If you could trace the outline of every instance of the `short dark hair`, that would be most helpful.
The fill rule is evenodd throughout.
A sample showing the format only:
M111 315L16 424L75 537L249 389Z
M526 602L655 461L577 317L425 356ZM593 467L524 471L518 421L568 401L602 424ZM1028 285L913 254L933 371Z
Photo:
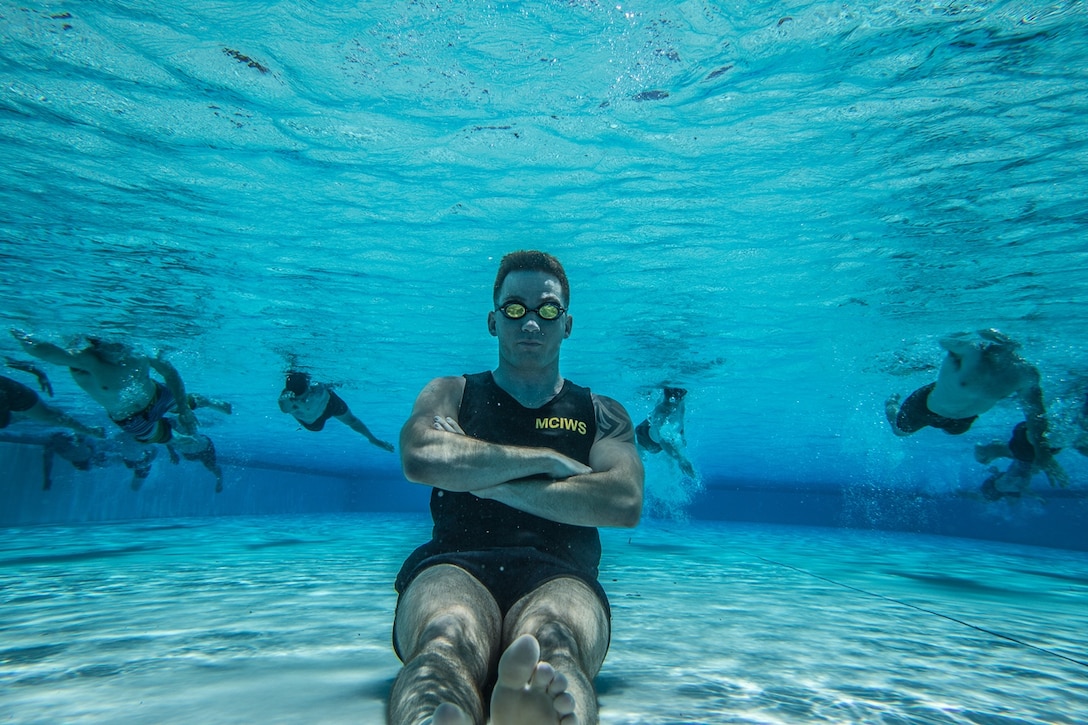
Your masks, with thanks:
M298 371L292 371L287 374L285 384L285 389L297 395L302 395L308 390L310 383L310 374Z
M499 296L503 282L511 272L520 271L539 271L555 276L560 284L563 305L569 305L570 297L569 283L564 268L557 258L547 253L534 250L520 250L505 255L502 259L495 280L493 292L494 303L499 304Z

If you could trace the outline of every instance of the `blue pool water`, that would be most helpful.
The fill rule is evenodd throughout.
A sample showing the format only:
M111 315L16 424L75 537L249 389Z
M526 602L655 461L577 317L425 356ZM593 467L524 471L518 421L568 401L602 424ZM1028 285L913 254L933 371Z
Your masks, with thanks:
M50 490L42 491L44 426L22 422L0 431L0 524L4 529L4 635L0 713L23 722L155 720L190 697L202 721L249 722L218 672L239 651L254 659L242 703L263 702L263 719L293 721L318 697L324 721L354 718L394 672L387 641L391 563L401 542L376 515L420 517L428 492L403 480L397 458L335 423L318 435L301 429L275 406L286 368L296 365L329 382L379 437L394 441L417 393L431 377L492 368L496 349L484 326L497 259L514 248L546 248L563 260L572 281L573 334L564 344L563 375L617 399L640 421L665 382L687 388L687 449L701 480L687 481L664 459L647 460L648 521L634 533L657 542L612 560L633 569L615 583L624 598L657 566L670 573L691 554L655 527L704 543L773 524L830 527L769 529L784 548L821 544L790 563L892 540L910 562L885 565L913 575L846 582L897 598L938 594L925 608L964 607L962 619L994 631L1013 620L1014 637L1083 662L1084 553L1088 548L1088 461L1076 451L1088 382L1088 215L1088 7L1084 2L599 2L185 3L118 2L0 3L0 313L4 324L62 344L87 333L165 352L192 390L231 401L234 413L197 412L225 467L224 492L198 464L159 458L139 492L120 464L83 473L56 461ZM795 612L780 603L818 581L754 558L740 592L696 573L640 592L657 608L623 607L638 634L615 640L601 696L609 722L841 721L896 722L1076 722L1084 708L1084 667L955 625L906 607L829 625L810 647L789 617L842 610L849 589L833 585ZM977 491L988 470L973 458L974 445L1005 438L1023 413L1010 399L955 438L931 429L896 439L884 418L884 400L934 380L944 334L993 327L1013 337L1038 370L1069 489L1052 489L1040 475L1022 501L984 502ZM220 587L172 614L155 602L189 583L184 565L145 577L206 532L210 554L231 559L224 583L265 575L265 598L306 596L267 554L295 548L230 548L236 525L257 545L285 526L320 570L331 556L313 542L375 536L390 547L380 567L351 568L366 556L338 549L353 578L328 616L360 637L310 624L270 648L265 636L286 625L275 610L251 628L209 603ZM56 406L93 425L113 426L61 368L48 368ZM747 595L764 617L703 638L720 609ZM168 632L179 616L192 628L174 638L124 634L102 617L127 605L147 632ZM678 637L651 629L675 596L690 604ZM977 572L947 569L990 557L1034 559ZM63 556L74 537L90 558L52 564L33 556ZM301 674L329 689L296 693L281 684ZM89 624L69 636L54 623L86 611ZM0 356L27 360L13 339L0 335ZM141 576L140 595L130 605L117 598ZM1028 704L1012 698L1013 680L1030 689ZM131 693L145 693L149 715L132 708ZM8 367L0 372L33 386L34 378ZM188 667L176 691L173 665ZM962 555L929 559L942 546Z

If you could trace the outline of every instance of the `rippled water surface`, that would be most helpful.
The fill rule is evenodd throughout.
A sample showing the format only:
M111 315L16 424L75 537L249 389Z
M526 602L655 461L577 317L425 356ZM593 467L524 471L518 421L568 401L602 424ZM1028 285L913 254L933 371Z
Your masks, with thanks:
M566 345L564 372L646 414L662 381L687 386L691 453L704 474L798 483L851 480L882 486L974 486L982 473L961 441L934 434L901 441L888 435L881 402L929 381L940 358L936 338L958 330L997 327L1021 341L1057 411L1082 399L1085 368L1085 199L1088 195L1088 6L1079 2L635 2L470 3L466 2L171 4L132 1L0 4L0 238L0 305L7 322L61 342L89 331L167 350L192 389L233 400L234 417L201 416L225 457L340 471L395 468L394 459L341 431L318 437L296 429L274 406L285 368L296 363L333 384L375 432L393 438L421 385L436 375L480 370L495 364L484 322L497 257L519 246L546 247L565 260L574 284L575 333ZM59 403L87 417L103 417L60 371L55 371ZM1019 413L1010 403L979 424L978 439L1006 435ZM1080 457L1063 454L1079 483L1088 480Z

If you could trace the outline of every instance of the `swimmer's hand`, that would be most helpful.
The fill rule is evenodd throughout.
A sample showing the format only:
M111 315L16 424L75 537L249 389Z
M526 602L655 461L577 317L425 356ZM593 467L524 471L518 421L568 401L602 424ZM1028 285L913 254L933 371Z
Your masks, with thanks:
M893 394L885 400L885 414L894 434L898 436L902 436L909 435L898 427L897 420L900 408L900 394Z
M177 415L178 426L177 431L183 435L191 436L195 434L198 426L198 422L196 416L192 411L187 409Z
M34 344L34 341L31 335L26 331L19 328L11 328L10 333L13 338L25 346Z
M8 367L35 375L38 380L41 391L47 393L49 397L53 397L54 393L50 382L46 373L32 363L16 360L10 357L6 357Z
M572 477L592 473L593 469L575 460L556 452L556 459L550 475L556 480L561 480Z
M448 416L434 416L433 423L433 427L437 430L463 435L467 435L455 419Z

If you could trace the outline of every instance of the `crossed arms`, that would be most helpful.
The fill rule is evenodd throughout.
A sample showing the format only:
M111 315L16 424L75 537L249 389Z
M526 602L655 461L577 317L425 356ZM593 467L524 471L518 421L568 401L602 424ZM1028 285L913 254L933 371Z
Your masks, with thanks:
M401 460L407 480L450 491L466 491L554 521L581 526L635 527L641 514L644 472L635 446L631 421L621 405L608 397L593 395L598 432L590 453L588 467L549 448L510 446L481 441L465 434L458 423L458 413L464 388L464 377L445 377L432 380L418 396L411 415L402 430L400 440ZM540 475L546 479L519 480Z

